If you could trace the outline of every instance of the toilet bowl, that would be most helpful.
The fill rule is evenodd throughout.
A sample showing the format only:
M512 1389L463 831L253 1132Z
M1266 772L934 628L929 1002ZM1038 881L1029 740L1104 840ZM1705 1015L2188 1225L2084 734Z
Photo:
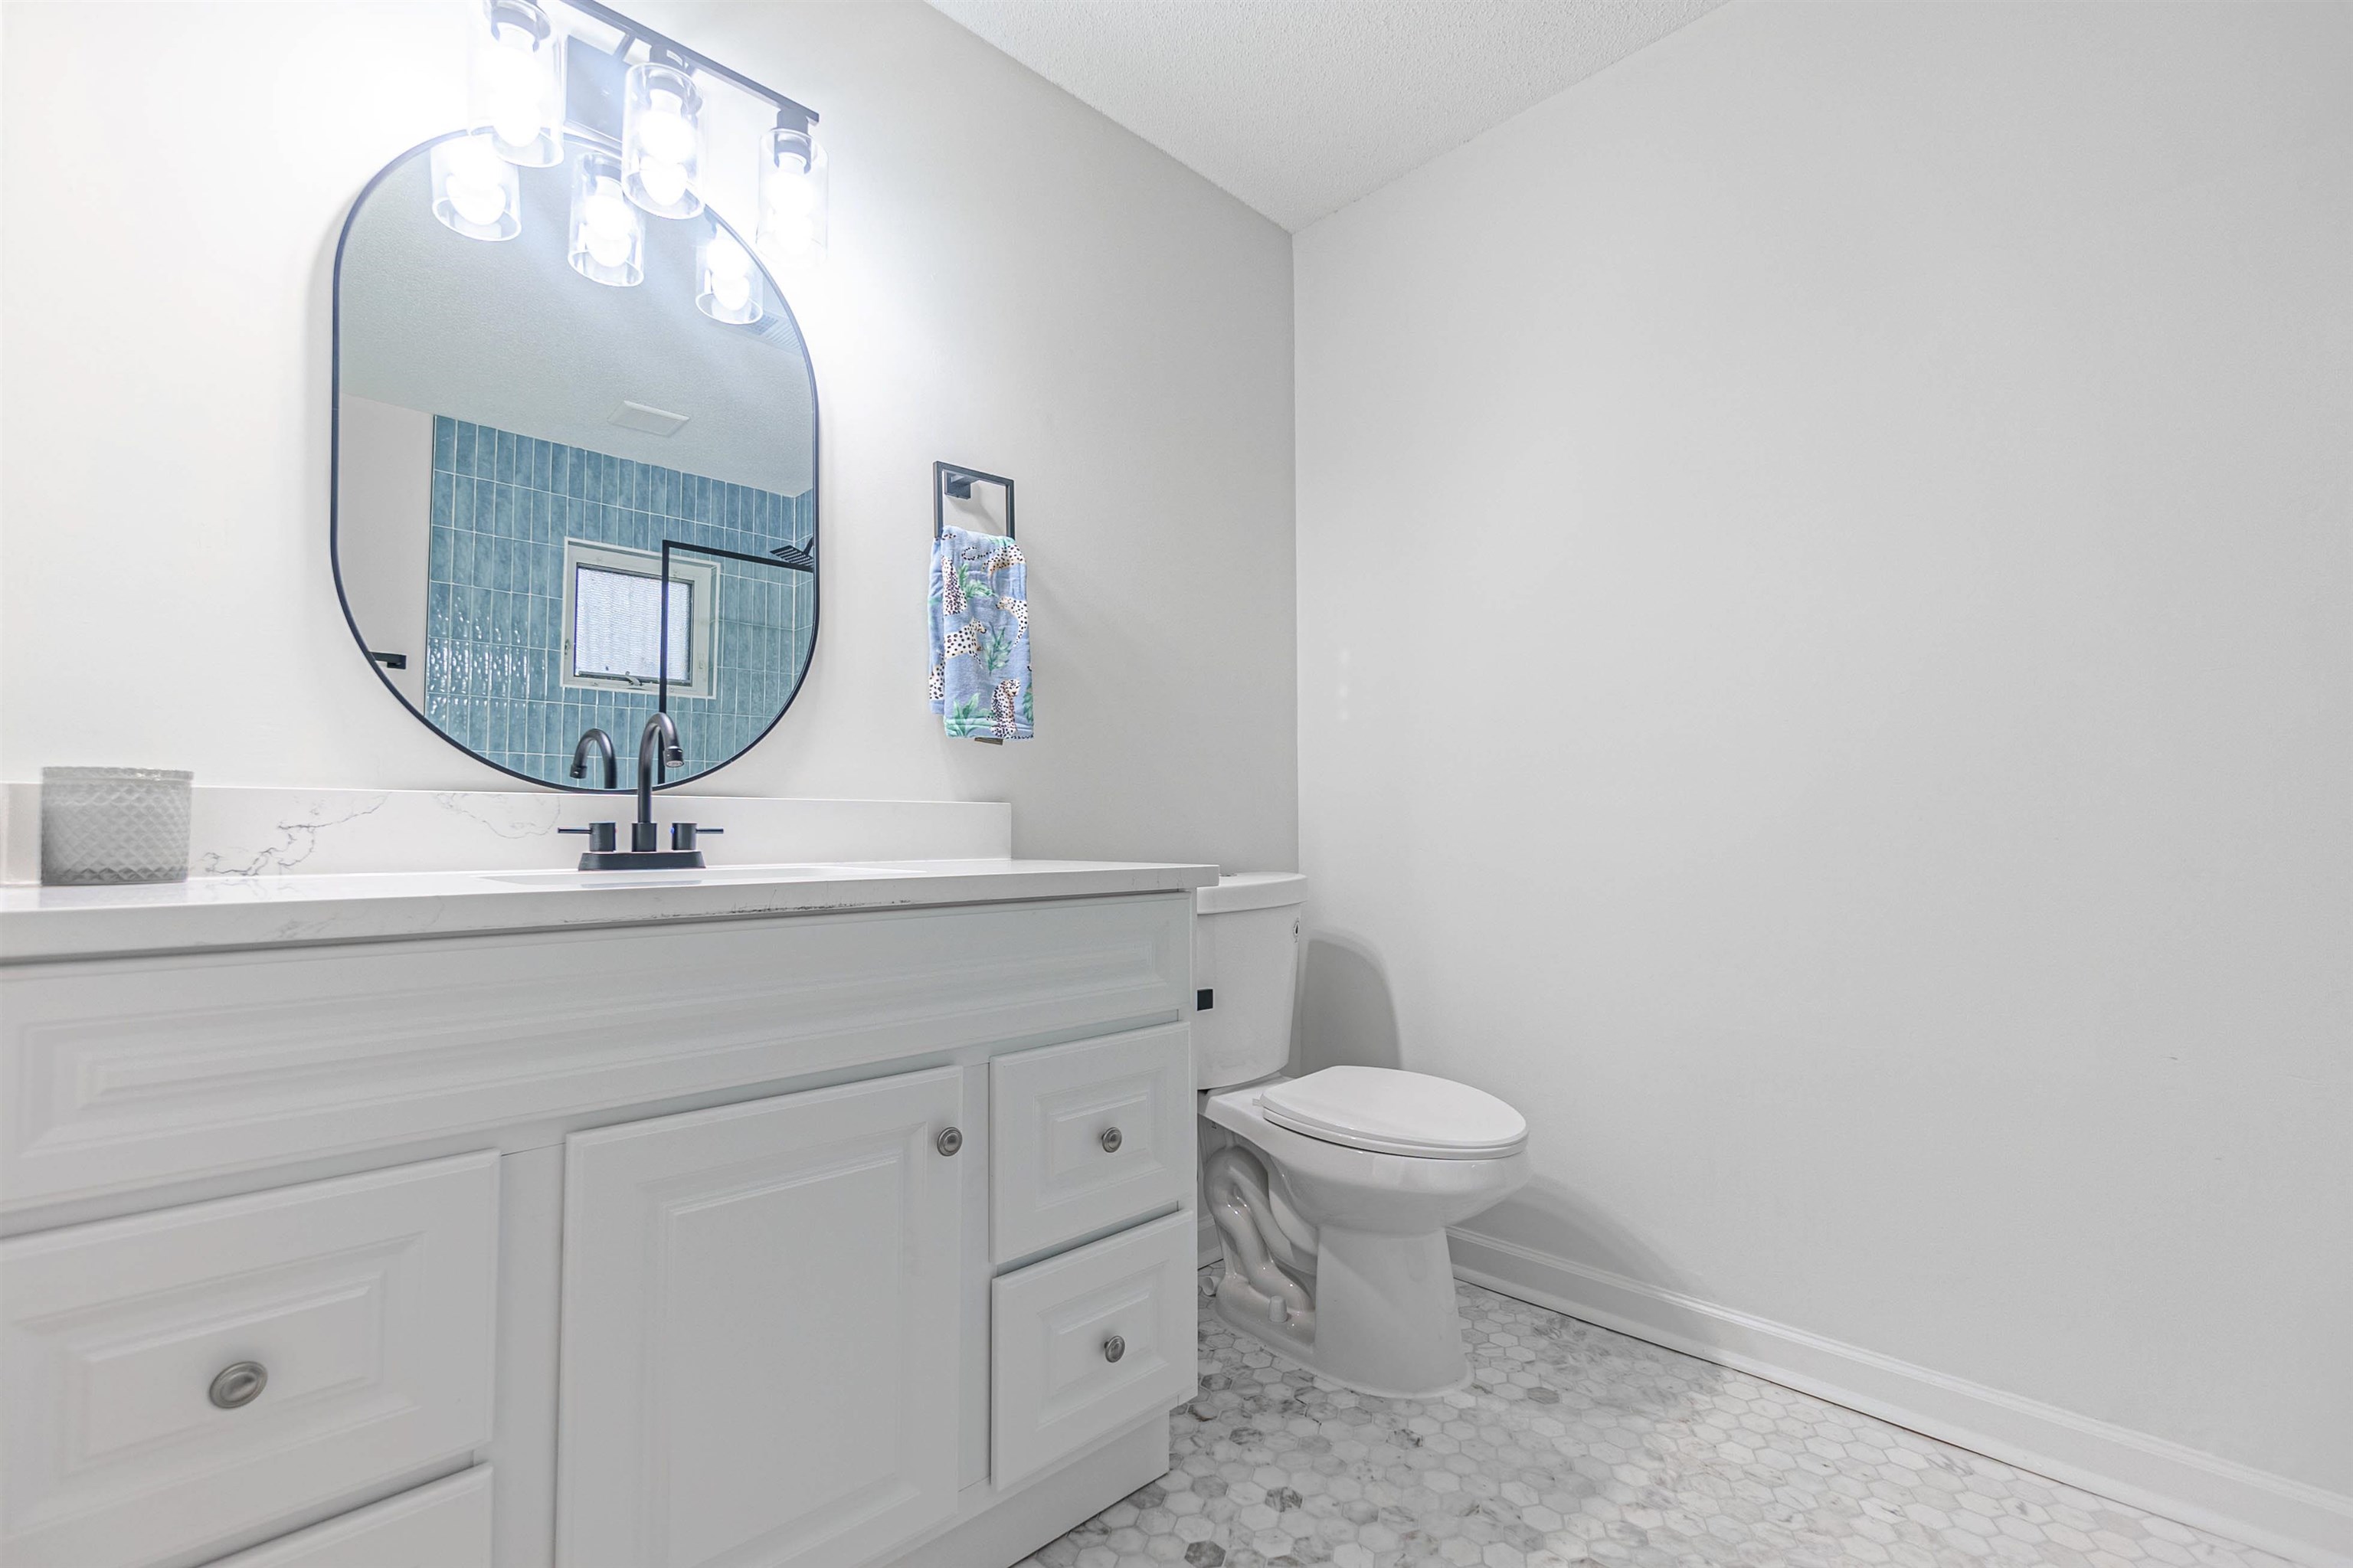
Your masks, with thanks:
M1263 874L1227 879L1198 893L1195 969L1205 1005L1194 1020L1200 1114L1229 1138L1205 1139L1204 1197L1224 1253L1214 1309L1228 1325L1328 1379L1369 1394L1420 1398L1462 1387L1469 1378L1444 1230L1514 1192L1529 1178L1525 1119L1507 1104L1473 1087L1427 1075L1365 1066L1335 1066L1293 1079L1279 1071L1288 1054L1303 876Z

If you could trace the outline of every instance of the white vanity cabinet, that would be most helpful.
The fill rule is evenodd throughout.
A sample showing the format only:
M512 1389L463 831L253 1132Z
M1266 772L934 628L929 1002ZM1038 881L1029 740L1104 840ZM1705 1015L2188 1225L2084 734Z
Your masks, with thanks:
M0 1351L5 1372L0 1555L12 1568L643 1568L992 1567L1010 1563L1166 1470L1168 1412L1194 1389L1189 891L1205 870L1170 867L1169 885L1143 893L247 948L0 963Z

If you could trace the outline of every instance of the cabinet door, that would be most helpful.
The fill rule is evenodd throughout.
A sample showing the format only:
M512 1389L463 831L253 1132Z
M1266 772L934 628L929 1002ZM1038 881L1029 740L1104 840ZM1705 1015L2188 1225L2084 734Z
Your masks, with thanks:
M859 1564L946 1518L956 1499L963 1185L976 1156L941 1153L939 1135L962 1118L962 1073L949 1067L573 1135L567 1144L559 1438L558 1560L571 1568Z

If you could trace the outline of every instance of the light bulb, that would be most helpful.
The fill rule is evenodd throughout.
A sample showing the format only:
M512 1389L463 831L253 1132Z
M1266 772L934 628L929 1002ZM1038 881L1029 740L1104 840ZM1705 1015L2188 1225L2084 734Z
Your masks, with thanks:
M603 177L596 182L596 193L587 201L584 215L584 233L588 249L599 262L608 267L620 265L627 258L636 240L636 218L622 193L617 180Z
M607 153L582 151L575 171L568 260L575 270L594 281L616 287L634 286L643 280L643 227L639 210L626 196L618 161Z
M828 242L828 158L806 121L794 117L769 132L764 143L760 185L760 222L757 238L761 251L780 262L800 265L822 261Z
M483 226L494 225L506 209L504 192L496 185L460 175L453 175L446 188L451 204L468 221Z
M714 272L748 277L752 267L752 259L733 236L723 232L715 232L708 243L706 253L707 261Z
M638 125L639 144L648 157L673 164L684 164L693 153L693 132L681 114L681 98L675 92L657 90L651 94L651 108L639 118Z
M450 137L434 144L428 164L435 217L452 230L473 239L496 240L510 238L521 231L520 192L514 166L499 157L487 133Z
M638 171L639 182L658 207L665 208L678 204L686 192L688 181L685 170L677 164L664 160L649 158L639 164Z
M763 252L773 260L789 263L799 263L808 260L814 249L806 224L774 219L762 225L759 237Z
M470 105L472 128L490 132L495 154L520 166L550 166L563 157L565 37L537 0L479 0L480 20L470 43Z
M501 28L499 46L488 53L485 69L490 127L502 143L520 145L534 141L541 128L536 76L530 56L520 51L529 47L527 42L513 46L507 40L517 36L516 28Z
M773 183L768 206L769 214L779 219L805 219L815 206L815 193L805 177L786 177Z
M698 308L714 320L732 324L754 323L763 318L764 307L758 292L755 264L750 253L731 233L715 226L701 249L701 286L696 301Z
M661 217L691 218L704 210L700 189L702 100L683 60L664 57L630 67L625 81L621 164L625 194L638 207Z

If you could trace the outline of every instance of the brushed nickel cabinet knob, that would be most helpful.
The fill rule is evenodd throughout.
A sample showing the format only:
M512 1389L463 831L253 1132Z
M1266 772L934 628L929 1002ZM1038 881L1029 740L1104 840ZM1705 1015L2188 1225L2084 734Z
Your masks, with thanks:
M941 1130L935 1140L935 1147L941 1155L953 1157L962 1149L964 1139L959 1128L952 1126Z
M269 1380L268 1371L260 1362L242 1361L231 1364L219 1372L212 1381L208 1392L210 1403L216 1407L226 1410L238 1409L253 1402L263 1391Z
M1106 1361L1114 1363L1121 1360L1126 1348L1124 1338L1114 1334L1105 1340L1103 1347L1103 1352Z
M1122 1146L1124 1140L1121 1129L1115 1126L1103 1130L1099 1137L1099 1142L1103 1150L1108 1153L1116 1153Z

